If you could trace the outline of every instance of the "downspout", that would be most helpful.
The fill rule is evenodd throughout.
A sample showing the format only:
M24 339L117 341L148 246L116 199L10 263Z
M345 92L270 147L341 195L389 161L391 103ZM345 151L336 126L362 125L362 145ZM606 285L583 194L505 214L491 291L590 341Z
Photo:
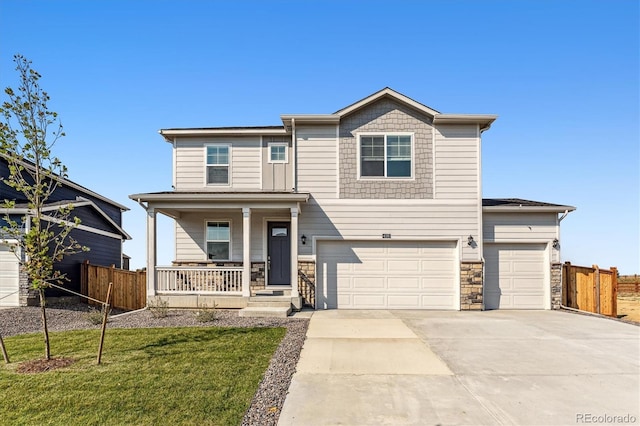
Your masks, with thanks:
M292 138L292 153L293 159L292 164L293 192L298 192L297 187L297 143L295 125L295 118L291 118Z
M565 267L561 266L560 270L561 294L561 299L560 308L565 309L571 311L584 313L588 313L590 312L583 311L563 305L562 301L563 297L562 291L564 291L564 286L562 285L563 281L563 276L564 268ZM559 238L559 226L561 221L569 214L569 210L565 210L561 217L559 217L557 222L558 224L556 234L556 238L560 239ZM560 264L562 259L559 252L558 260ZM600 315L599 313L595 315Z

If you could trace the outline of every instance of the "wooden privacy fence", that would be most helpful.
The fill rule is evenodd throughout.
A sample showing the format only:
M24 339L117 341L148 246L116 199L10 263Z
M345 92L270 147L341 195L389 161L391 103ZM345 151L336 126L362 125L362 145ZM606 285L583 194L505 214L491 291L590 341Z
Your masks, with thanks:
M618 282L618 293L640 293L640 276L636 275L631 276L623 276L619 277Z
M617 268L613 267L609 269L601 269L596 265L589 267L571 265L570 261L563 264L563 305L572 308L613 317L617 317L617 295L618 291L617 274Z
M146 271L132 271L117 269L113 265L109 267L95 265L91 265L87 260L81 266L81 293L92 298L99 300L106 300L109 283L113 283L111 298L111 306L115 308L126 310L132 310L141 309L146 306ZM89 304L98 304L90 301Z

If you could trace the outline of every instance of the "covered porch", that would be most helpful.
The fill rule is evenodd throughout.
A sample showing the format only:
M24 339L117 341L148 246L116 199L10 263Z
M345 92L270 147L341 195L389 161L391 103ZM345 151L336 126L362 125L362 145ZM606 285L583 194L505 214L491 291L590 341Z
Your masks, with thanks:
M300 240L298 222L302 205L308 201L309 195L305 193L273 192L268 193L256 192L234 193L210 192L167 192L130 195L147 211L147 294L149 298L159 297L174 308L197 308L201 307L242 308L249 306L251 298L268 293L279 296L280 301L289 300L293 308L301 308L302 300L298 283L298 245ZM157 217L159 213L175 220L175 258L171 265L157 265L158 250Z

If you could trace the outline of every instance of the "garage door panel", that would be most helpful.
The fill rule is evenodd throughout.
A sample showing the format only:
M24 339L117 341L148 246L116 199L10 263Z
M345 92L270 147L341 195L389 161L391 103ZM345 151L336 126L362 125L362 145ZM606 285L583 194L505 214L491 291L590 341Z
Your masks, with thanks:
M385 281L383 277L376 276L376 277L369 276L367 277L355 277L351 278L352 285L350 287L346 287L356 290L365 289L372 289L385 290Z
M373 309L377 308L398 309L459 309L458 292L456 242L394 241L320 241L317 253L319 290L324 287L325 301L321 300L323 296L319 294L318 306L358 309Z
M544 289L548 287L546 271L548 267L545 260L546 244L485 244L485 284L484 297L486 309L543 309L547 306L545 302L548 292Z
M6 244L0 244L0 306L7 307L14 307L19 306L19 264L18 259L12 251L10 246Z
M420 297L417 293L412 295L388 295L388 304L387 308L394 309L413 309L420 304Z
M419 290L421 287L420 279L417 277L403 277L405 278L397 277L389 277L387 281L387 285L388 289L392 290L397 289L406 289Z
M385 308L386 300L385 294L378 294L368 293L364 294L354 293L352 296L352 301L351 305L357 307L361 306L366 309L381 309Z
M419 260L388 260L386 267L388 273L397 274L413 274L417 273L421 271L420 262Z

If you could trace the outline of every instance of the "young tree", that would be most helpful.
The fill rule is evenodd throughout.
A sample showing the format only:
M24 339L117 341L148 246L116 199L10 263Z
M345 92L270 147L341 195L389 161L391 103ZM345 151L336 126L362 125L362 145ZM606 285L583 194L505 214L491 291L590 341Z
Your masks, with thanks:
M30 287L38 293L41 310L41 316L45 347L45 360L51 359L46 312L45 290L53 282L61 283L65 279L64 275L54 269L54 263L69 255L88 250L72 238L70 232L80 224L79 218L71 216L73 204L49 202L50 197L59 186L61 179L67 178L67 169L51 152L54 145L64 134L56 112L50 111L47 106L50 97L39 85L40 74L31 68L31 61L20 55L14 55L20 83L16 92L10 86L4 90L8 98L0 107L0 155L8 161L9 175L1 178L2 182L15 190L23 199L18 201L25 204L27 213L18 218L5 214L3 219L6 223L0 233L0 241L10 239L17 241L17 245L12 247L29 279ZM16 208L17 199L3 201L2 207L9 211Z

